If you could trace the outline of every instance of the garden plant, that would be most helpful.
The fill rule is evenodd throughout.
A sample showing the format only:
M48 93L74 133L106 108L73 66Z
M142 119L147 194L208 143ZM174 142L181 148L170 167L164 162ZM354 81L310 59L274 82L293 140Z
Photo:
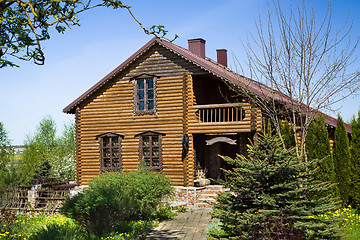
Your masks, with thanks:
M100 236L105 233L116 231L120 224L135 221L152 221L157 215L157 209L164 197L172 194L173 190L170 180L162 174L142 168L137 171L133 171L126 173L105 173L94 179L83 193L71 198L63 204L62 212L66 216L75 219L88 233Z

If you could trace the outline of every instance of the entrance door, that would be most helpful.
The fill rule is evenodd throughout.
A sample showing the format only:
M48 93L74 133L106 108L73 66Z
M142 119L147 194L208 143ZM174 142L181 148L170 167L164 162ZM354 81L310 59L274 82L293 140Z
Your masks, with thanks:
M212 184L216 184L216 180L222 179L226 180L222 169L230 169L233 167L224 161L219 155L228 156L232 158L236 158L236 153L240 153L239 137L237 134L231 135L216 135L194 134L195 160L195 170L200 169L204 171L206 178L211 180Z

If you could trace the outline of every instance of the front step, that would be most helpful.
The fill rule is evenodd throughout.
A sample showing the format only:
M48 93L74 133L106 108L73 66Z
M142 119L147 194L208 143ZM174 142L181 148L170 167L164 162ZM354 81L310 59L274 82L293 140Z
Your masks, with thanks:
M208 185L210 186L200 187L175 187L177 193L176 196L177 197L176 201L183 202L185 202L187 207L204 207L211 208L211 205L208 203L212 203L214 202L218 192L222 192L229 191L229 189L225 188L221 185Z

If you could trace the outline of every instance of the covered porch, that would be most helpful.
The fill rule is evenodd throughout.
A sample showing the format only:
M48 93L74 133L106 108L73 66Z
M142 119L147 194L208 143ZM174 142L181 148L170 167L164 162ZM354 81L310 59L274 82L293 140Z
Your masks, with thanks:
M194 175L195 181L200 178L204 178L209 179L211 185L215 184L219 184L217 180L226 180L226 176L224 174L223 169L227 170L232 169L232 165L224 161L220 156L227 156L231 158L235 158L237 154L247 155L246 146L252 139L254 135L254 132L241 132L243 133L223 134L193 134L194 148Z

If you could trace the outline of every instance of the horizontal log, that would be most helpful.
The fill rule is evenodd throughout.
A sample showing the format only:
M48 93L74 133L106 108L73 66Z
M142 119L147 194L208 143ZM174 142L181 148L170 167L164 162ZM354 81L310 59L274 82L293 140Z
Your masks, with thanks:
M82 118L86 117L99 116L106 114L110 116L119 116L119 115L121 111L121 114L127 113L129 119L132 119L133 111L132 103L131 106L121 108L119 107L114 107L110 109L111 108L88 109L82 113ZM170 101L172 102L167 102L162 104L161 106L157 106L157 108L158 114L163 112L167 112L182 111L183 109L182 105L178 102L174 102Z
M164 113L164 117L152 118L147 118L143 116L136 116L137 119L131 121L122 119L111 118L107 118L103 121L94 121L97 119L91 119L91 118L87 120L82 122L79 128L82 132L88 128L93 129L121 129L127 128L131 127L136 129L140 128L149 130L149 128L159 128L160 125L162 129L166 129L166 124L170 128L174 127L178 125L182 125L183 120L180 116L180 114L176 115L175 114L170 116L169 115L165 117Z
M103 124L114 123L120 126L126 124L128 124L132 126L135 124L136 125L141 125L140 123L145 121L149 124L149 121L153 121L150 124L158 125L162 125L165 123L170 124L179 122L179 120L182 120L182 112L180 111L178 112L172 112L174 113L169 112L163 113L159 112L157 118L153 115L150 117L139 116L135 116L136 120L136 121L132 119L132 115L127 117L115 116L109 116L105 114L101 116L94 116L83 119L81 123L80 124L80 131L83 126L94 124L94 123L98 125ZM158 123L162 121L162 124Z
M168 141L172 137L178 138L179 139L174 141L180 141L181 137L182 137L183 131L179 129L172 129L174 130L168 129L161 129L149 127L148 129L139 129L139 132L134 133L132 132L126 132L125 133L126 129L116 129L114 128L105 130L95 129L94 130L94 131L90 130L85 132L84 130L84 133L80 139L82 144L91 144L98 143L98 142L95 138L96 135L109 131L121 134L122 134L126 137L123 140L123 142L127 142L132 141L129 139L139 139L139 137L135 137L134 135L148 130L152 130L165 133L167 135L163 137L163 140Z
M194 128L188 131L191 131L191 133L196 134L213 134L218 133L216 134L229 133L234 134L239 133L243 133L249 132L253 131L249 128L245 129L214 129L216 130L208 129L203 129L199 128L199 129Z
M98 146L98 140L95 139L95 136L104 132L94 131L96 132L90 131L88 132L83 134L83 138L82 136L81 141L82 146ZM125 135L125 137L122 141L122 143L127 143L122 145L126 147L129 144L138 144L139 139L138 137L134 137L135 134L141 133L141 132L141 131L135 133L133 132L125 132L115 129L111 129L112 132L121 133ZM170 143L175 142L173 143L178 143L181 141L182 135L182 131L178 131L169 132L165 131L166 135L162 138L163 143ZM143 132L147 130L143 129L142 133Z

